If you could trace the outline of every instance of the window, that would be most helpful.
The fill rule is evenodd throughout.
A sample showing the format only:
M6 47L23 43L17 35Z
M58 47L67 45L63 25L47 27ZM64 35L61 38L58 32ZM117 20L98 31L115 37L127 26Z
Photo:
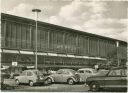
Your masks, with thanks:
M84 73L84 71L82 70L77 71L80 73Z
M32 73L31 72L27 72L27 76L32 76Z
M25 70L24 72L22 72L21 76L25 76L26 74Z
M109 76L120 76L121 75L120 70L112 70L109 74Z
M42 75L43 74L39 71L34 71L33 70L34 74L38 75Z
M84 71L87 73L93 73L89 70Z
M69 72L67 71L63 71L63 74L69 74Z
M116 75L115 71L111 71L109 74L109 76L115 76Z
M63 70L59 70L58 69L57 74L62 74L63 72Z

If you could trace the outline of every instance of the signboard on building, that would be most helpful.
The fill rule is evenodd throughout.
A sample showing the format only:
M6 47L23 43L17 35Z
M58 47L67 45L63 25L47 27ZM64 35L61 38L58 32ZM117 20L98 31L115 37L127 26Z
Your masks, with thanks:
M17 66L19 64L16 62L12 62L12 66Z

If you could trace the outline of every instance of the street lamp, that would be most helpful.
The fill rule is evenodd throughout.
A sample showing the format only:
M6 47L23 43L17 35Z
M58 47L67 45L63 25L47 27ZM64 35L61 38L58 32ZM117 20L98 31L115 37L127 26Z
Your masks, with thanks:
M117 64L119 68L120 64L119 57L119 41L116 41L116 45L117 53L117 63L119 64Z
M36 43L35 49L36 47L35 52L35 69L37 69L37 60L38 62L37 55L37 34L38 26L37 28L38 17L38 13L42 11L39 9L32 9L32 13L33 11L35 13L35 17L36 27L35 40L35 45Z

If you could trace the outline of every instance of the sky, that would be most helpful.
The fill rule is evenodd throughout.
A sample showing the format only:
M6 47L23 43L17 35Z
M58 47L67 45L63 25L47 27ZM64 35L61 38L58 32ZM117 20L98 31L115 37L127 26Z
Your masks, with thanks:
M1 3L1 11L4 13L10 14L27 18L34 19L35 17L34 13L31 12L33 8L39 8L43 12L39 13L39 17L38 20L40 21L54 24L70 28L86 32L100 35L104 36L121 40L126 41L128 41L128 36L127 25L128 27L127 19L127 15L128 1L105 1L83 0L2 0Z

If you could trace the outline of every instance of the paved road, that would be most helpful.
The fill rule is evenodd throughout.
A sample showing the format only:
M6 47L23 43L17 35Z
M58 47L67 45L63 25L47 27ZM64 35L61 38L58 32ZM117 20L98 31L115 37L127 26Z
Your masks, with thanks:
M38 92L36 91L41 92L84 92L88 91L89 88L83 84L72 85L64 84L54 84L50 85L46 85L48 86L44 85L39 85L32 87L31 87L27 85L21 85L17 88L13 91L29 91L34 92L34 91Z
M69 84L55 84L47 85L41 84L43 85L38 85L31 87L28 85L20 85L16 86L14 90L5 90L8 91L17 92L15 91L20 92L22 92L20 91L25 92L89 92L89 87L83 84L67 85ZM10 85L14 85L15 86L14 80L5 80L5 83ZM115 89L114 90L112 89L108 89L106 90L102 90L99 92L116 92L119 90ZM123 89L122 91L124 91Z
M28 91L35 92L33 91L40 92L38 91L45 92L85 92L89 90L88 86L86 86L83 84L67 85L69 84L55 84L47 85L41 84L43 85L38 85L31 87L28 85L19 85L17 86L15 85L15 81L12 79L5 79L4 83L13 86L11 85L16 86L15 88L14 90L9 90L12 91Z
M19 85L17 86L15 84L15 80L13 79L6 79L5 78L4 83L12 86L16 86L15 88L14 90L8 90L11 91L23 91L38 92L85 92L89 90L88 86L86 86L83 84L67 85L69 84L55 84L47 85L41 84L43 85L38 85L31 87L28 85Z

